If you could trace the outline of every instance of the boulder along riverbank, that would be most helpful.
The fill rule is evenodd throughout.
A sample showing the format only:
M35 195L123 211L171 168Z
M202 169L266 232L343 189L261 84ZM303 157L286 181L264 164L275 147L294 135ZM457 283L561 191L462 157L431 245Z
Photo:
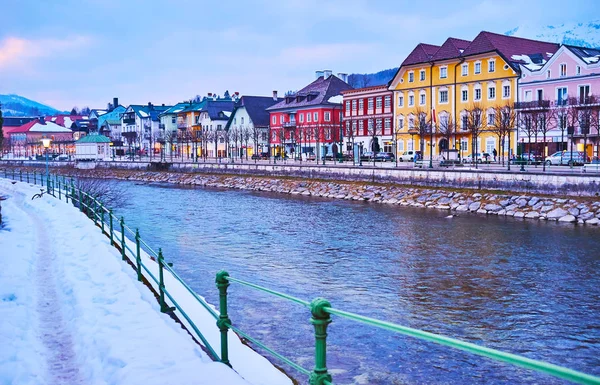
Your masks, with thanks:
M371 202L375 203L434 209L448 211L450 215L465 213L474 213L482 215L495 215L534 220L544 220L597 226L600 222L600 201L593 198L579 198L536 195L511 194L506 192L465 190L448 188L431 188L358 182L335 182L328 180L305 180L297 178L275 177L242 176L156 171L146 171L111 169L79 170L72 168L52 169L57 174L65 176L136 181L150 183L155 182L183 185L272 192L287 194ZM19 171L40 172L39 168L19 168L15 170L17 179Z

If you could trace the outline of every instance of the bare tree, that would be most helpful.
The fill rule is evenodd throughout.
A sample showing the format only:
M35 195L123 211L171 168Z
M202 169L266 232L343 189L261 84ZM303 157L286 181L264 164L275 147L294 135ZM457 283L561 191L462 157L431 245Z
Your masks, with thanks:
M450 144L452 139L452 136L456 134L456 132L453 119L451 114L447 114L449 115L444 115L440 116L439 128L439 132L442 138L445 139L447 144L446 149L446 159L449 159L450 148Z
M356 132L353 127L352 124L356 122L357 121L353 121L347 120L349 121L346 121L345 133L345 137L348 139L351 144L352 152L352 157L354 154L354 149L356 134ZM353 163L355 162L353 157ZM396 166L397 164L397 159L396 161Z
M427 113L421 107L416 107L413 111L413 118L412 122L409 118L409 133L418 135L419 139L421 155L424 156L425 137L429 132L431 123Z
M478 166L477 159L477 155L479 151L477 141L481 132L485 126L485 122L483 120L483 109L479 103L475 103L466 111L467 125L467 129L471 135L472 145L472 165L473 163L476 169Z
M81 177L74 180L74 187L83 191L99 201L108 208L115 209L121 208L126 205L128 198L128 192L126 187L120 185L116 186L114 181L99 179ZM77 195L72 201L75 206L79 207L79 198ZM91 214L84 205L84 212L89 215ZM90 204L84 201L85 205Z
M596 115L598 114L598 107L597 105L598 101L596 95L584 95L579 101L578 125L580 133L583 137L584 141L584 162L587 162L588 155L587 154L587 140L596 119Z
M240 136L241 132L240 128L236 125L229 127L228 133L230 138L234 146L235 156L239 155L238 143L241 143L241 138ZM234 158L233 154L232 156L232 160Z
M251 130L249 126L246 125L241 127L240 133L241 139L243 142L244 147L245 145L245 150L245 152L244 150L246 162L248 159L248 144L252 134Z
M506 141L508 145L509 152L508 157L508 169L510 169L510 150L511 146L510 141L512 132L516 122L516 111L513 103L509 102L502 106L499 105L494 107L494 117L491 130L498 136L500 147L499 155L502 160L502 164L504 165L504 159L506 155L504 152Z

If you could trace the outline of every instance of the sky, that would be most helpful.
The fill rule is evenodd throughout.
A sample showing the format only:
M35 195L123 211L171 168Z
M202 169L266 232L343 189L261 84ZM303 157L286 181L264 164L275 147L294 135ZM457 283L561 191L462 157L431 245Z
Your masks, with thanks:
M399 0L241 0L217 1L193 0L0 0L0 94L15 93L62 110L78 107L104 108L113 97L119 97L120 104L171 104L210 92L222 95L225 90L250 95L270 95L274 89L282 94L289 90L297 90L312 81L316 70L330 69L335 73L368 73L398 66L419 41L441 45L448 36L472 40L481 30L503 33L518 26L556 24L587 21L599 10L597 0L576 0L566 3L562 0L450 0L409 1Z

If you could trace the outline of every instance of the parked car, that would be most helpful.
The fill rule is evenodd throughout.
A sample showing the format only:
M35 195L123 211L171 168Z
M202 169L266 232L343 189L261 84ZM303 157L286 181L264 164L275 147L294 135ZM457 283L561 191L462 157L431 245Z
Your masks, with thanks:
M463 158L462 161L464 163L473 163L474 160L477 163L490 163L493 158L491 154L487 153L483 152L485 153L470 154Z
M368 152L364 152L360 157L361 160L364 161L372 161L374 157L374 153L370 151L366 151Z
M419 151L414 151L410 150L412 151L406 151L401 154L398 159L401 162L405 161L409 162L413 162L415 159L415 152L417 155L418 159L422 159L422 153Z
M375 155L375 160L378 161L384 162L388 161L393 162L395 161L395 157L393 153L389 152L380 152Z
M545 161L546 165L581 165L585 163L584 156L583 152L571 152L564 151L560 152L556 152L548 157L547 156Z
M63 161L69 160L69 155L65 154L62 154L57 157L56 156L56 160Z
M596 157L593 157L589 163L585 163L582 168L582 172L599 172L600 170L600 158Z
M267 152L263 152L261 153L256 153L251 156L251 159L254 160L265 160L269 159L269 153Z

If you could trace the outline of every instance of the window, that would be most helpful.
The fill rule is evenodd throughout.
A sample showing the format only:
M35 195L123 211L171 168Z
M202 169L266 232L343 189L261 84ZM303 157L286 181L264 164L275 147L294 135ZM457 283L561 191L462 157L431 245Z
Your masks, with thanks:
M173 123L171 124L176 124L176 118L177 117L173 116L171 122Z
M352 108L353 112L356 112L357 106L357 102L358 101L354 100L352 102Z
M480 101L481 99L481 90L480 88L476 88L475 90L475 94L474 99L476 101Z
M276 116L273 116L272 119L272 124L276 124Z
M398 120L398 126L399 130L402 130L404 127L404 120L401 116Z
M462 101L464 102L468 101L468 90L462 90Z
M463 138L462 140L461 138L461 148L460 146L461 151L467 151L468 153L468 140Z
M581 68L580 66L576 66L576 74L579 75L581 74Z
M538 89L537 92L537 100L539 101L543 100L543 91L542 89Z
M318 122L318 112L314 112L313 114L313 118L314 122Z
M551 75L551 71L549 70L547 70L546 74L546 78L549 79L550 79Z
M407 151L413 151L414 141L415 140L411 140L407 142Z
M309 124L311 121L311 117L312 117L311 113L306 113L306 120Z
M404 99L403 95L399 95L398 98L398 105L399 107L403 107L404 105Z
M361 119L358 123L358 128L360 133L358 134L361 135L364 131L364 121L362 120Z
M510 85L504 85L503 88L503 98L509 98L510 96Z
M425 79L425 70L420 70L420 81L424 81Z
M557 104L560 105L566 105L566 102L568 98L567 91L567 87L559 87L561 88L557 88Z
M494 87L488 87L488 99L491 100L495 99L496 97L496 88Z
M280 115L280 124L283 124L284 122L284 115Z
M364 110L364 99L360 99L359 102L359 107L358 107L360 112L362 113Z
M331 140L331 129L326 129L325 132L325 139L327 140Z
M588 85L582 85L584 86L579 86L579 102L582 103L587 103L591 94L590 91L590 86Z
M373 119L368 119L368 124L367 128L369 132L372 132L373 128L373 123L374 125Z
M236 118L233 118L233 123L235 126L236 122ZM196 123L198 123L199 117L200 116L196 117Z
M347 111L350 110L351 106L351 102L350 101L346 101L346 109Z
M567 65L563 63L564 64L560 64L560 77L564 77L567 76Z
M408 128L409 130L414 129L414 117L410 116L408 119Z
M532 92L531 90L527 90L526 92L525 90L524 99L526 101L532 101Z
M241 117L241 125L244 125L244 117Z
M304 115L305 114L301 113L299 115L299 122L302 123L304 122Z
M387 95L389 96L385 96L384 103L384 107L386 108L390 108L391 106L391 96Z
M467 65L466 63L462 65L462 76L468 76L468 63Z
M414 82L414 74L413 72L409 72L409 82Z
M377 109L381 109L382 107L382 99L381 97L377 97L376 100L376 107Z
M440 67L440 78L443 79L447 78L447 68L445 65L444 67Z
M489 60L488 63L488 72L492 73L495 72L495 60Z
M425 93L421 93L420 96L420 105L425 105L426 103L426 97Z
M369 98L368 101L368 110L373 110L373 106L374 102L373 98Z
M442 90L441 92L440 90L439 101L441 103L448 103L448 91L446 90Z
M324 112L324 120L325 122L329 122L331 118L331 116L330 112L326 112L328 111Z
M382 119L377 119L376 122L376 135L382 135Z
M493 126L495 121L495 113L491 112L489 113L488 114L488 124L489 126Z
M274 132L272 132L272 141L276 141L277 139L277 134L274 130Z
M409 106L413 106L414 104L414 95L409 95L409 100L408 104Z
M475 74L480 74L481 72L481 64L482 63L478 62L476 63L475 64L475 71L474 69Z
M464 131L465 130L468 128L468 116L464 115L461 119L461 127Z
M353 121L352 124L353 135L356 136L358 135L357 126L357 121Z

